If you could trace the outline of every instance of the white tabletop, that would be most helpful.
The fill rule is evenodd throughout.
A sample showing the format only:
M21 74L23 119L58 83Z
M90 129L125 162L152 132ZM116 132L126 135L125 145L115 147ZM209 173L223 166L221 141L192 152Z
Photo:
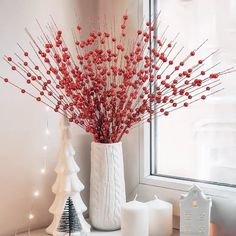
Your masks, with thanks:
M105 231L94 231L89 234L92 236L121 236L121 232L119 231L103 232ZM44 229L42 229L38 230L32 231L30 235L33 236L48 236L48 233L47 235ZM178 231L174 230L173 235L174 236L179 236L179 235ZM27 233L23 233L23 234L18 235L20 236L29 236L29 234Z

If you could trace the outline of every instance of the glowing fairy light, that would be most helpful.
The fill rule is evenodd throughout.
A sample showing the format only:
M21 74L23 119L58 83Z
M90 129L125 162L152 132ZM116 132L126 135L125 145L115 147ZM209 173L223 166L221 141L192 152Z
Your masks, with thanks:
M29 215L29 220L31 220L35 217L34 216L31 212Z
M39 191L38 190L34 192L33 195L34 197L38 197L39 195Z
M44 163L43 167L41 167L40 171L41 175L44 175L46 172L47 151L46 153L47 149L48 151L48 140L50 133L50 131L48 127L49 121L48 123L49 116L48 118L49 114L50 107L48 106L46 106L45 109L47 113L46 112L47 117L46 124L45 132L44 132L46 136L46 140L47 140L45 145L43 146L42 147L43 151L45 151L44 159ZM32 193L32 199L31 203L32 201L28 217L29 222L28 223L28 235L31 235L31 222L35 217L35 216L32 212L34 203L36 199L37 198L41 195L38 189L37 187ZM16 236L16 232L15 235Z
M50 135L50 130L48 129L46 129L45 132L46 135Z

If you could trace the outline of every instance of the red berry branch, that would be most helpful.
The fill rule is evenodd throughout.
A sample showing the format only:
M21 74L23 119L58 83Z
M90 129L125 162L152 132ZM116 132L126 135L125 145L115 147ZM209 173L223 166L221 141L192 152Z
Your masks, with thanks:
M92 31L85 40L79 40L82 28L79 24L72 32L77 55L75 59L66 44L61 29L60 31L52 18L52 25L47 26L46 33L38 22L42 35L36 40L26 28L26 32L31 39L29 51L25 49L18 43L21 53L15 53L14 57L4 55L4 59L18 76L25 81L26 87L21 87L13 80L4 77L0 77L5 82L20 90L24 94L28 94L37 101L46 104L56 112L67 116L69 120L93 135L95 141L103 143L119 142L124 134L128 134L130 129L145 121L151 122L154 116L167 116L174 111L200 100L204 100L209 96L221 90L219 76L233 72L233 68L215 72L214 69L218 64L208 67L206 62L215 52L204 58L196 59L196 54L206 41L180 59L184 48L179 49L176 40L178 35L172 40L168 40L164 32L159 39L155 33L160 25L155 18L152 22L146 22L145 27L139 28L133 42L128 41L126 34L128 15L124 15L120 27L120 35L116 35L112 32Z

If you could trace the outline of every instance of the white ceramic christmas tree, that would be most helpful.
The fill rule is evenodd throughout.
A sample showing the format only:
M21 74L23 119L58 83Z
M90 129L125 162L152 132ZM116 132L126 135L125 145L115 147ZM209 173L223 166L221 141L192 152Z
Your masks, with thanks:
M46 230L47 233L55 236L66 235L76 236L85 234L90 232L90 225L84 220L83 214L87 209L81 198L80 193L84 188L77 175L80 169L79 168L74 160L75 152L71 143L70 132L69 127L69 123L66 118L63 118L61 124L61 141L59 155L58 159L58 163L55 170L57 174L57 178L52 188L53 194L54 192L56 196L52 205L48 211L53 214L54 218L50 226Z

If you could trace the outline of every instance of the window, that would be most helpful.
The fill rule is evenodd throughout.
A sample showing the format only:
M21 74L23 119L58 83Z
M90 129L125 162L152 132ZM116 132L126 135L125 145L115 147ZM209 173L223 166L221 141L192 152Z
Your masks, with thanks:
M236 187L236 87L235 74L229 74L221 78L225 90L216 94L204 101L193 104L190 108L177 110L171 116L158 118L151 124L151 175L155 175L163 177L203 182ZM168 24L169 28L167 34L168 38L172 38L179 32L178 42L179 46L184 46L186 53L201 44L205 39L209 39L207 43L199 53L202 55L206 55L220 47L220 53L215 53L210 62L212 65L220 61L221 63L218 68L223 68L232 66L236 61L236 0L224 1L218 1L208 0L204 1L192 0L156 0L150 1L149 16L153 17L161 8L161 20L163 24L157 33L160 34Z

